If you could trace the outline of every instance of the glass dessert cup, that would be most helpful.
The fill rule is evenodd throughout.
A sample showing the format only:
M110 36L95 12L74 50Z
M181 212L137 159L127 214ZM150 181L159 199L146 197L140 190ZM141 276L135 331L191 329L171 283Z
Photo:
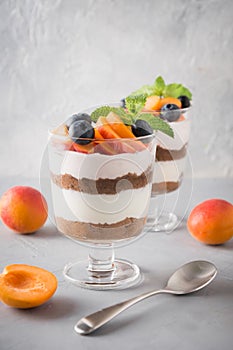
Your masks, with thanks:
M67 137L50 133L49 146L49 162L51 181L51 189L56 226L60 232L77 243L84 244L91 249L87 260L67 264L64 269L64 275L66 279L79 286L91 289L102 289L127 288L139 282L140 278L140 270L134 263L124 260L114 258L114 248L131 242L141 235L147 218L151 194L154 158L156 145L155 135L150 135L133 139L129 138L109 139L94 139L87 145L88 153L78 152L79 145L75 145L76 151L73 147L74 143Z
M165 196L178 190L181 186L187 160L187 152L190 130L190 113L191 107L180 110L180 116L178 120L169 123L174 133L174 139L158 131L156 135L157 141L156 155L154 167L151 200L148 218L147 221L147 226L151 232L152 231L161 232L159 231L171 232L178 226L179 222L178 217L172 212L167 211L163 208L158 207L158 196L164 195ZM169 111L170 114L178 112L176 111ZM180 196L179 192L177 192L177 196Z

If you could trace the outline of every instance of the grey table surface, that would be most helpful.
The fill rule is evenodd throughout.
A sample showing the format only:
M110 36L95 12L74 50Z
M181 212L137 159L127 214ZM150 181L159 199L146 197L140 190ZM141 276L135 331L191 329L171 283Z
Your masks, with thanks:
M0 350L77 349L145 349L203 349L208 350L223 349L232 349L233 335L233 239L221 246L209 246L203 245L192 238L186 230L186 220L191 208L207 198L222 198L233 202L233 179L198 179L193 181L187 180L182 186L176 211L183 220L178 228L171 234L149 232L131 244L116 250L116 256L133 261L139 265L144 277L143 281L140 285L126 290L110 291L94 291L82 289L67 282L62 275L63 266L69 261L87 258L88 249L62 236L49 221L41 230L31 235L17 235L0 224L0 268L13 263L23 263L39 266L50 270L57 276L59 283L56 294L46 304L34 309L22 310L10 308L0 303ZM178 297L166 295L158 295L136 305L119 316L101 329L89 336L81 336L75 333L74 326L78 319L85 315L148 290L162 287L171 273L179 266L189 261L198 259L209 260L218 267L218 275L211 285L193 295ZM0 181L1 194L11 185L38 185L36 180L30 179L7 178ZM170 195L168 203L175 201L174 196Z

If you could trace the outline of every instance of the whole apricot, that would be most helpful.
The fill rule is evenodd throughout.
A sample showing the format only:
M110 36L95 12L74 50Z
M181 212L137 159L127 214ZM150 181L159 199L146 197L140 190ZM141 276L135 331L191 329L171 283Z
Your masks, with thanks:
M0 216L4 224L11 229L17 233L24 234L31 233L37 231L45 222L47 218L48 214L48 208L47 203L45 199L41 193L37 190L31 187L23 186L16 186L7 190L2 196L0 200Z
M206 244L213 245L218 245L223 243L227 241L233 237L233 205L225 200L219 199L209 199L197 205L191 212L188 218L187 225L189 231L191 235L199 241Z

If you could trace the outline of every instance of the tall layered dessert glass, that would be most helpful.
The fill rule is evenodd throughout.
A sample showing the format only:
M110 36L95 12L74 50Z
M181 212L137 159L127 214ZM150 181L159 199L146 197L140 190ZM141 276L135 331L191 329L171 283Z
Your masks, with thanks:
M187 161L187 150L190 132L190 117L191 107L183 109L179 109L180 116L178 119L169 123L174 133L174 137L172 138L160 132L157 133L157 145L153 176L152 195L149 218L148 219L148 223L153 231L172 231L178 224L178 219L175 213L169 212L157 206L157 195L165 195L178 190L182 183L183 178ZM178 112L176 111L170 111L171 115Z
M135 137L127 126L115 115L110 113L107 117L100 117L96 124L89 120L91 109L86 113L79 113L50 133L49 144L49 159L51 179L51 188L56 226L60 232L76 242L84 244L91 249L87 260L66 264L63 275L70 281L85 288L100 289L125 288L139 281L140 275L140 270L134 263L114 258L114 247L130 242L140 236L146 223L151 194L153 169L156 145L154 134L140 137Z
M154 231L171 231L178 225L178 220L175 214L169 212L165 212L164 208L159 208L157 204L157 196L173 192L177 190L181 185L187 157L187 148L190 130L190 116L192 95L188 88L179 83L166 84L163 78L161 76L157 77L152 85L145 85L133 92L125 99L124 103L126 110L130 113L142 113L146 115L153 115L152 119L154 126L163 120L173 130L173 135L170 133L169 135L158 131L156 135L158 143L154 168L152 191L152 197L149 218L147 222L147 226Z

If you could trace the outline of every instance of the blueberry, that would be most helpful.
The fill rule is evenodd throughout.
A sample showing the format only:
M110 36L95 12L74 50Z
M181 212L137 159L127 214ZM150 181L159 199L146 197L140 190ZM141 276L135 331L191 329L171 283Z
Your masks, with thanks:
M93 139L94 137L94 129L90 123L86 120L80 120L73 123L72 123L69 129L69 135L74 142L78 144L83 145L90 143L92 141L89 139Z
M71 125L72 124L77 121L84 120L89 121L87 122L91 123L91 119L89 114L85 113L77 113L79 114L75 114L71 116L71 117L67 119L66 124L67 128L69 129Z
M161 118L166 120L170 122L176 121L180 116L180 110L178 106L174 104L166 104L161 108L161 112L160 116Z
M153 130L149 124L144 120L139 119L134 123L136 124L132 125L132 130L133 134L137 137L145 136L153 134Z
M123 108L127 107L126 106L125 98L124 98L120 100L121 106Z
M178 98L181 102L182 105L181 108L186 108L190 107L190 101L188 97L184 95L180 96Z

